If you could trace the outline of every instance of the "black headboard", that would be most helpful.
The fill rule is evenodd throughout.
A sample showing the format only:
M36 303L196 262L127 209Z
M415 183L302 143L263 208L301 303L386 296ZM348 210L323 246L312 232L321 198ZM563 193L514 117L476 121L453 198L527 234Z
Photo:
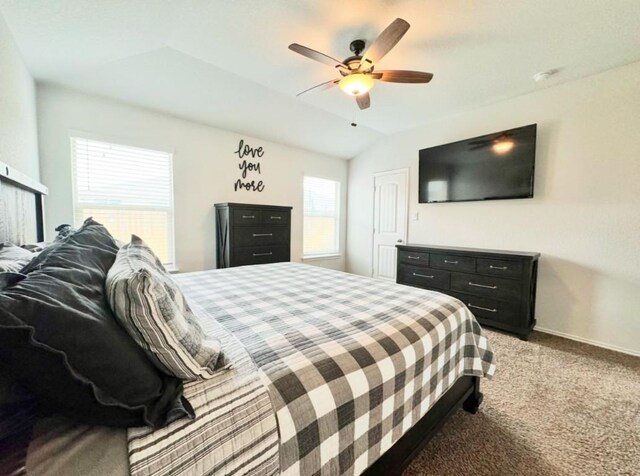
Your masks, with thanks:
M48 194L48 189L43 185L4 163L0 161L0 242L9 241L19 244L38 242L44 240L44 196Z

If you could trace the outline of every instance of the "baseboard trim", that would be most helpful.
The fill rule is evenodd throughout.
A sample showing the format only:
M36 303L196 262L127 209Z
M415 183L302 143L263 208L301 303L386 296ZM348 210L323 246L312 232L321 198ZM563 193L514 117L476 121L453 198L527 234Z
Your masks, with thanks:
M537 326L533 329L536 331L561 337L571 340L592 345L598 347L619 352L630 355L640 357L640 351L633 350L624 348L617 346L608 344L598 341L577 336L557 331L542 327Z

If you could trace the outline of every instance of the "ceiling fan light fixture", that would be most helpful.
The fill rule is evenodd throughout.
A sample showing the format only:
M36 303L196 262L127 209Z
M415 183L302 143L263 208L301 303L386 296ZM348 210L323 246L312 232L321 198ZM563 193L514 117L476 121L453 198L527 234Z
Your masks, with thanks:
M339 83L340 89L350 96L358 96L366 93L374 86L374 80L371 76L360 73L353 73L342 78Z
M513 140L509 139L506 139L495 142L492 147L494 152L500 155L505 154L509 152L514 148L515 144Z

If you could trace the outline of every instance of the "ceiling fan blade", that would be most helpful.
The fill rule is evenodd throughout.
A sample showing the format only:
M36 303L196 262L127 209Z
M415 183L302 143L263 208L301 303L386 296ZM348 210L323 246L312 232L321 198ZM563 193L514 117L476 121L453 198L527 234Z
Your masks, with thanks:
M489 146L488 142L487 144L483 144L471 145L469 146L469 150L477 150L489 147Z
M316 89L323 90L328 89L338 84L339 80L338 79L334 79L319 84L301 92L295 96L299 96L305 93Z
M373 77L382 81L400 83L429 83L433 77L433 74L425 72L400 70L388 70L386 71L375 71L372 75Z
M356 101L360 109L362 110L366 109L370 107L370 97L369 93L367 93L360 95L356 96Z
M469 141L468 144L472 146L479 145L486 145L492 142L489 140L475 140L473 141Z
M397 18L380 34L367 50L360 63L360 70L368 70L387 54L398 42L402 38L411 25L406 21L400 18Z
M338 60L329 56L307 47L301 45L296 43L293 43L288 46L290 50L302 55L313 60L336 67L339 67L349 69L345 64Z

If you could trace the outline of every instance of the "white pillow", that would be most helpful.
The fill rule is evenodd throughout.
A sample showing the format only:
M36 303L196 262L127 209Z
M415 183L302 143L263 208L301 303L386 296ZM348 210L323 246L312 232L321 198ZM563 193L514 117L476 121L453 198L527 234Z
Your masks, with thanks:
M18 273L37 255L10 242L0 243L0 272L9 272Z

